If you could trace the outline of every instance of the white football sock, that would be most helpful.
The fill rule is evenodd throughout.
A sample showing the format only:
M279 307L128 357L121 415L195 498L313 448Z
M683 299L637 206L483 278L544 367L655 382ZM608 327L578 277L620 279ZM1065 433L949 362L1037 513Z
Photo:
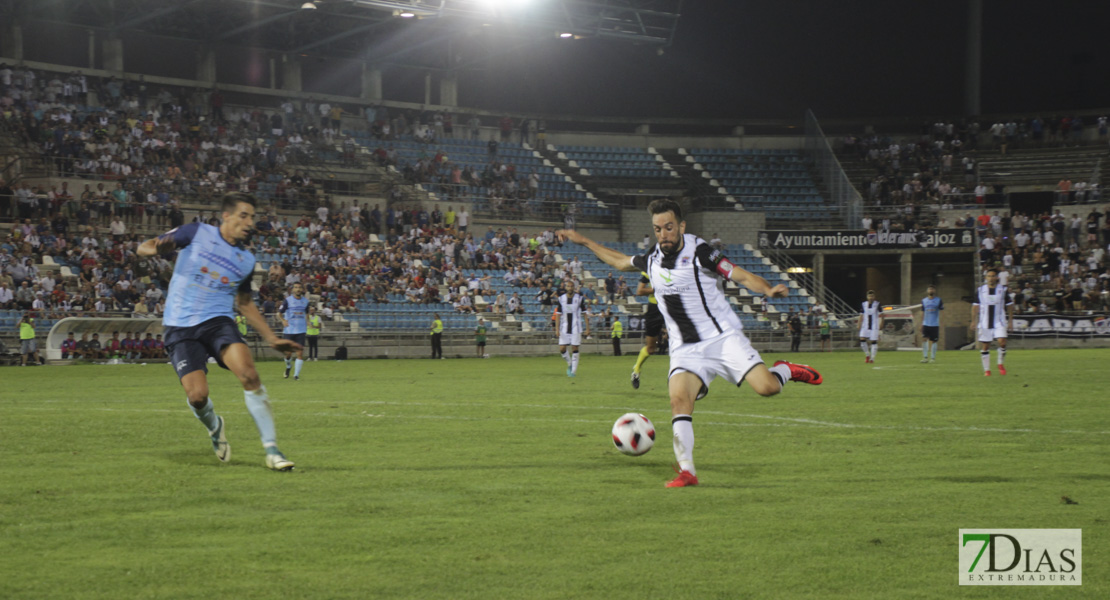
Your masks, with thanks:
M573 351L571 359L571 372L576 373L579 362L579 353Z
M791 380L791 372L788 364L783 363L778 365L772 366L769 370L778 380L783 388L786 382Z
M571 360L569 352L564 352L561 354L562 358L567 362L568 368L571 364Z
M1006 348L999 347L997 351L997 363L999 366L1003 366L1006 352Z
M868 346L866 341L860 341L860 346L865 355L869 355L869 353Z
M696 475L696 470L693 463L692 454L694 443L694 434L692 426L692 417L689 415L677 415L672 419L673 441L673 446L676 458L681 470L689 471L691 474Z
M982 365L984 372L989 371L989 362L990 358L989 354L989 350L987 351L981 351L981 359Z
M246 406L256 424L264 447L276 447L276 434L273 416L266 389L263 385L257 390L249 391L245 390L244 394Z
M870 356L873 361L877 355L877 343L872 343L870 346Z
M218 426L218 417L214 410L213 404L209 398L206 403L202 408L198 409L190 403L189 405L195 415L202 423L211 434Z

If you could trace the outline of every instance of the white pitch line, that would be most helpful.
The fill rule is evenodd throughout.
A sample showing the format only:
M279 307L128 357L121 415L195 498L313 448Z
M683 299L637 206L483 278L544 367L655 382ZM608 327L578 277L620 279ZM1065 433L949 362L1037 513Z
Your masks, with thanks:
M991 433L1064 434L1110 435L1110 431L1102 430L1085 431L1068 429L1050 430L1023 428L1000 428L969 426L945 426L885 425L846 423L805 418L715 411L699 411L699 415L742 418L778 422L774 423L736 423L699 420L698 425L736 427L810 427L815 428L896 431ZM297 413L301 415L324 417L358 417L400 419L516 422L609 423L610 420L542 418L527 416L516 418L494 417L474 417L455 415L431 415L373 414L364 411L358 414L342 412L327 412ZM627 407L588 407L522 404L512 404L422 403L379 401L347 401L346 404L364 404L402 406L451 406L493 408L550 408L580 410L584 409L614 411L627 410ZM112 412L171 413L182 413L180 409L95 407L91 410ZM39 411L70 410L66 407L19 406L10 408ZM302 401L304 402L336 404L344 402L326 401Z

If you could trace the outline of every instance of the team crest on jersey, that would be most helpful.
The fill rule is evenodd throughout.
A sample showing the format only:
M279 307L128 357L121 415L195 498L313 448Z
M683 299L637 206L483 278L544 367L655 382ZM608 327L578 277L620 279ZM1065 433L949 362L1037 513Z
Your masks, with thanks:
M685 256L680 259L680 264L683 266L689 266L690 262L690 257L686 256Z

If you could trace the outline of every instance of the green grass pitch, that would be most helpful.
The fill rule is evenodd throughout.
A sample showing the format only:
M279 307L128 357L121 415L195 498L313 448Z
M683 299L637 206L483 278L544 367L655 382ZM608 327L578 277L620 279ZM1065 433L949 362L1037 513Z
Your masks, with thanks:
M260 371L273 399L281 448L298 464L294 473L270 473L235 379L217 368L210 379L215 407L226 418L233 454L230 464L217 463L202 427L187 408L173 372L167 364L3 369L0 382L0 598L225 598L418 598L422 599L663 598L1110 598L1110 425L1106 350L1010 351L1008 376L982 377L977 352L943 352L936 364L920 364L918 353L880 353L877 364L866 366L860 353L790 355L823 371L823 386L790 384L781 395L766 399L718 380L694 413L699 487L667 490L662 485L673 476L665 356L647 361L640 391L627 381L634 357L582 356L578 378L568 379L560 357L447 360L394 360L307 363L301 381L281 379L281 362L261 363ZM957 587L959 528L1082 528L1085 578L1080 588ZM640 458L622 456L610 443L611 422L628 410L645 413L657 425L657 447Z

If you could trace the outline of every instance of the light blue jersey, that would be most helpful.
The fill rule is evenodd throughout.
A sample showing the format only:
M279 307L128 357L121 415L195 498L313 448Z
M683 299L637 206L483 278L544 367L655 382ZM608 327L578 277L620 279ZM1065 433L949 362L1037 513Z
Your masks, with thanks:
M305 334L307 330L307 317L306 313L309 302L307 296L303 296L299 299L291 295L285 298L282 307L282 313L284 318L288 324L283 330L283 334Z
M194 326L216 317L235 318L235 296L241 289L250 292L251 279L256 259L249 251L229 244L221 235L217 227L199 223L189 223L160 236L159 241L172 240L179 250L167 297L163 322L165 326L182 327Z
M940 297L934 297L932 298L926 297L922 299L922 306L924 315L922 325L932 327L939 327L939 312L944 309L943 302Z

